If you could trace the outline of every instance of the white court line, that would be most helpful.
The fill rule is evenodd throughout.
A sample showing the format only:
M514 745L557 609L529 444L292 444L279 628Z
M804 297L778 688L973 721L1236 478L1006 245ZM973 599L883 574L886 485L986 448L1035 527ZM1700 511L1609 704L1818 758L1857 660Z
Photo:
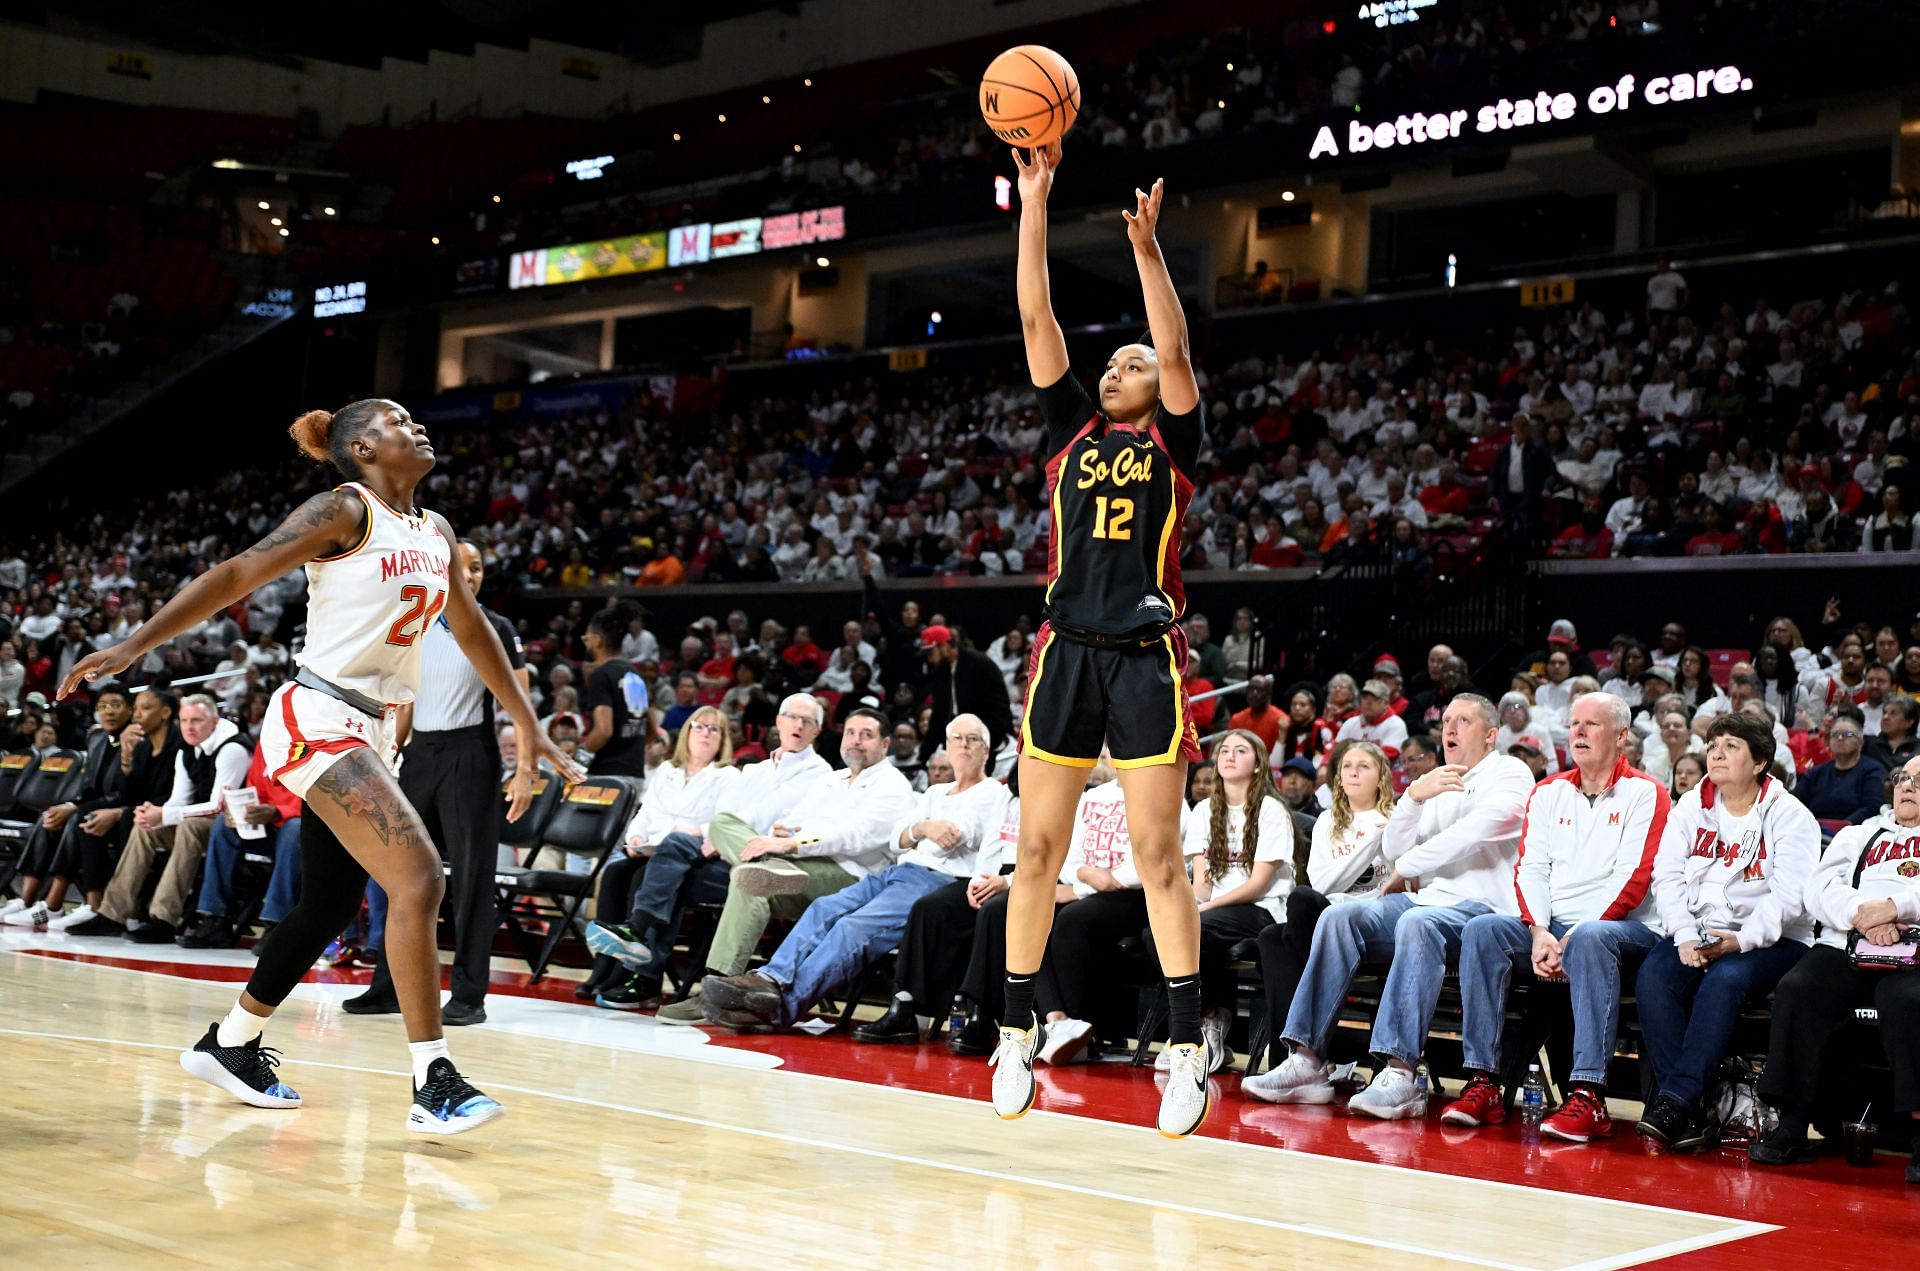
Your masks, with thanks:
M1308 1223L1291 1222L1172 1202L1167 1200L925 1158L751 1126L747 1126L506 1083L489 1082L493 1088L576 1105L621 1112L671 1122L986 1179L1152 1207L1206 1219L1238 1223L1407 1254L1436 1258L1504 1271L1538 1271L1538 1264L1515 1263L1331 1229ZM1633 1265L1655 1256L1722 1243L1775 1228L1724 1220L1730 1224L1727 1230L1681 1240L1560 1271ZM0 1034L178 1052L174 1044L0 1027ZM287 1059L285 1064L399 1078L407 1072L323 1061ZM1667 1210L1694 1218L1714 1216Z
M1601 1271L1631 1265L1656 1256L1667 1256L1716 1244L1751 1238L1781 1229L1778 1225L1647 1203L1472 1176L1452 1175L1374 1160L1335 1156L1274 1145L1206 1136L1205 1140L1217 1150L1223 1147L1238 1151L1268 1153L1278 1152L1312 1161L1339 1161L1346 1165L1400 1174L1411 1174L1427 1180L1443 1178L1459 1185L1511 1190L1538 1195L1577 1197L1582 1202L1663 1215L1712 1220L1726 1225L1724 1231L1681 1239L1654 1247L1652 1252L1631 1254L1568 1265L1555 1271ZM782 1066L772 1068L727 1064L737 1072L776 1072L786 1078L831 1083L840 1086L978 1106L980 1100L938 1091L879 1085L851 1078L803 1072ZM574 1096L563 1095L531 1088L502 1086L501 1089L519 1089L535 1095L668 1119L686 1119L692 1123L751 1134L764 1133L755 1129L693 1119L615 1104L604 1104ZM83 956L79 958L54 958L47 961L167 979L190 985L225 984L161 971L151 971L96 962ZM1312 1234L1327 1234L1337 1239L1351 1239L1401 1251L1431 1253L1436 1251L1336 1233L1327 1233L1308 1226L1242 1216L1226 1215L1237 1220ZM1158 1136L1158 1132L1152 1127L1080 1114L1034 1109L1028 1116L1050 1119L1057 1118L1083 1124L1090 1121L1115 1129ZM606 1041L587 1037L569 1039L570 1044L586 1044L630 1054L638 1054L665 1059L682 1058L695 1062L712 1062L700 1053L669 1053L663 1050L620 1047ZM336 986L303 984L296 986L295 994L311 1001L325 1002L329 999L321 994ZM314 1061L295 1061L317 1066L369 1072L382 1071ZM873 1151L835 1143L818 1144L851 1152L884 1155ZM970 1172L969 1167L940 1165L911 1158L890 1158ZM0 1029L0 1034L15 1032L33 1036L56 1036L19 1030ZM711 1049L722 1052L741 1053L716 1042ZM1165 1208L1185 1210L1185 1206L1149 1201ZM1040 1186L1055 1186L1042 1180L1021 1180ZM299 990L318 988L322 993L306 994ZM8 951L30 956L28 948ZM153 1043L126 1042L131 1045L164 1045ZM1462 1257L1468 1261L1480 1261L1464 1255L1448 1255ZM353 986L340 986L345 993ZM1507 1266L1488 1261L1489 1266ZM1100 1192L1087 1192L1091 1195L1107 1195ZM1001 1177L987 1172L986 1177ZM1059 1184L1071 1190L1073 1185Z

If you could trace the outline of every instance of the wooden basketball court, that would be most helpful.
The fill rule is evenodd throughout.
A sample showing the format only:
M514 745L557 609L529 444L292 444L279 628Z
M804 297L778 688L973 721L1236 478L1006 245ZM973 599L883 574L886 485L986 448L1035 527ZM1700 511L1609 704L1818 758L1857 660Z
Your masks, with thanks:
M769 1052L563 1001L494 995L491 1024L451 1034L462 1068L510 1109L500 1125L450 1141L412 1138L402 1128L409 1090L398 1018L347 1017L336 1005L349 986L304 984L266 1036L307 1105L294 1113L249 1109L181 1073L175 1054L232 1003L235 985L188 978L169 963L140 969L43 954L58 940L42 937L0 945L0 1066L14 1087L0 1114L0 1205L12 1265L361 1266L402 1258L474 1265L583 1265L609 1257L646 1266L948 1267L1337 1266L1615 1267L1749 1239L1771 1225L1685 1209L1684 1193L1639 1203L1208 1137L1173 1143L1142 1126L1044 1110L1004 1125L980 1101L880 1082L799 1073ZM1210 1131L1254 1112L1225 1083ZM1064 1081L1049 1080L1041 1106L1082 1103ZM67 941L119 954L124 943ZM1269 1117L1318 1114L1260 1107ZM246 955L228 952L236 976Z

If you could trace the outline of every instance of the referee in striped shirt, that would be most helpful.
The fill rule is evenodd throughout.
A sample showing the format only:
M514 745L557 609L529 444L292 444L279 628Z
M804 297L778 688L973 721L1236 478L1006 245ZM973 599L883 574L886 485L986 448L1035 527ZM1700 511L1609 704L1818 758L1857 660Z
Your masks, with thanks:
M503 807L501 792L502 763L493 722L495 703L443 617L427 628L421 650L419 683L414 702L399 708L395 733L403 752L399 784L451 869L450 890L455 928L455 947L450 998L443 1008L443 1023L450 1026L484 1023L492 943L498 920L494 886ZM388 1002L396 1013L398 1004L384 958L367 993L353 1002L354 1013L383 1013ZM521 640L505 617L483 608L525 689L528 677ZM477 596L485 575L481 551L473 542L462 538L455 547L456 562Z

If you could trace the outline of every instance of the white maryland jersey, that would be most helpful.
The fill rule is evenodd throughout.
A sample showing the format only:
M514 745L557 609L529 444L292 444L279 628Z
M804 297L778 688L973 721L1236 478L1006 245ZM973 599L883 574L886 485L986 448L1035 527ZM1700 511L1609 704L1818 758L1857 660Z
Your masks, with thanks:
M302 666L335 685L389 705L412 702L419 681L420 638L440 614L446 600L451 547L432 520L399 513L361 483L348 482L337 488L354 491L368 508L367 530L359 545L342 555L316 559L308 564L309 598L306 644L296 659Z

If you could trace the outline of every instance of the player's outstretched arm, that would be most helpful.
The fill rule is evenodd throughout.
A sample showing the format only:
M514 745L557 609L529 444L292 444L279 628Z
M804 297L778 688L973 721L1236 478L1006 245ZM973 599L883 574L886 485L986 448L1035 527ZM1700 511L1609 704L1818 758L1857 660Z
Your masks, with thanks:
M58 697L65 698L82 684L125 671L152 649L180 635L296 567L319 557L336 555L360 541L369 512L364 501L352 491L334 489L313 496L257 544L194 579L162 607L127 640L96 652L76 663L59 688Z
M580 781L584 774L540 729L537 716L520 677L513 669L497 632L482 612L461 568L449 569L448 600L444 611L451 631L483 682L512 717L520 740L515 776L510 784L508 820L517 821L531 801L531 786L540 759L545 758L568 783ZM428 512L449 545L458 541L449 523L438 512Z
M1161 405L1168 414L1183 414L1196 408L1200 397L1192 362L1187 325L1181 304L1155 236L1164 192L1164 180L1156 179L1149 193L1135 189L1136 205L1134 212L1123 211L1142 284L1145 307L1159 366Z
M1050 286L1046 255L1047 227L1046 203L1062 154L1059 141L1032 150L1029 161L1017 147L1012 152L1019 172L1018 186L1022 202L1018 244L1017 293L1031 380L1038 388L1055 384L1068 370L1068 356L1063 334L1051 307Z

